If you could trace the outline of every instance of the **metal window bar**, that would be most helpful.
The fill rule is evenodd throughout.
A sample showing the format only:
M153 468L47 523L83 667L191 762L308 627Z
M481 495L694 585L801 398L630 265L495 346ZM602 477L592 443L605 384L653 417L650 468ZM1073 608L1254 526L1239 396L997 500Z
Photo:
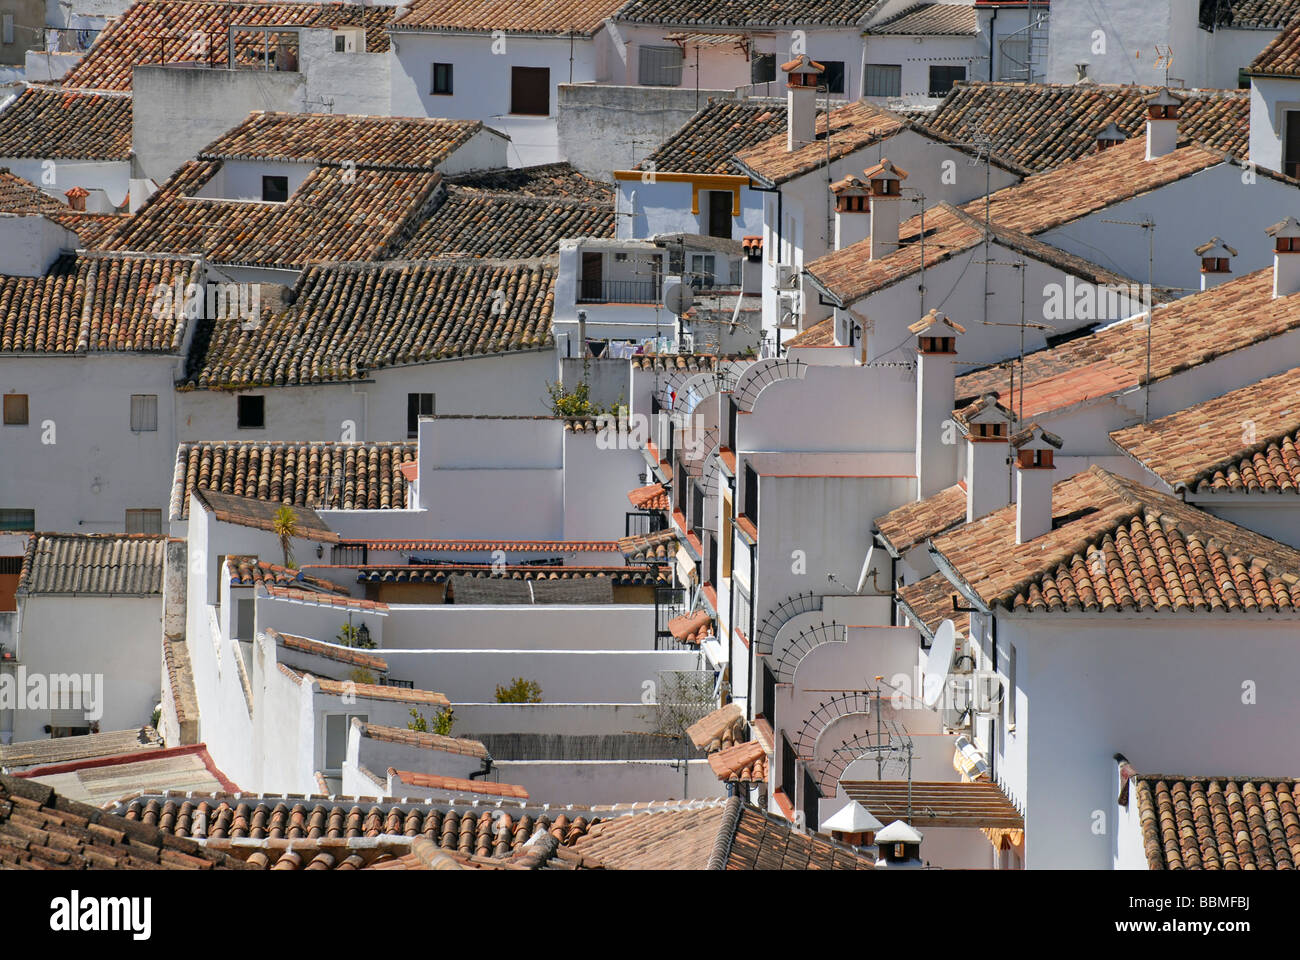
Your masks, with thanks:
M630 280L609 280L591 279L584 277L579 284L578 303L620 303L655 304L659 302L659 287L652 281Z

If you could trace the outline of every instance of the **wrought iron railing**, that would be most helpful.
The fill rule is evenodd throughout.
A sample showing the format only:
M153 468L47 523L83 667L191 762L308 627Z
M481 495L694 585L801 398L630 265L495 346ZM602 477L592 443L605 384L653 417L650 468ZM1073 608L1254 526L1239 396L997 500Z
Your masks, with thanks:
M659 301L658 285L654 281L632 280L604 280L585 278L579 282L578 303L616 303L653 304Z

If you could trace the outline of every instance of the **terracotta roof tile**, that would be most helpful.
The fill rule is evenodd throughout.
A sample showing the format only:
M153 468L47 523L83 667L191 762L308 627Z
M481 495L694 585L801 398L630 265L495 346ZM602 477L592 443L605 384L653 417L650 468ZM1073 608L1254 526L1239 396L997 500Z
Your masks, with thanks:
M898 601L927 636L932 638L944 620L951 620L958 634L965 636L969 633L970 615L969 611L953 611L953 599L958 593L943 573L935 573L898 590L896 596ZM959 606L966 606L964 601L959 600Z
M656 483L634 489L628 493L628 499L634 508L645 511L666 510L670 508L670 498L666 492L663 484ZM624 542L620 540L620 545Z
M188 518L190 494L199 487L239 496L314 508L355 509L406 509L406 483L399 470L401 463L416 460L417 446L414 442L346 443L221 441L213 442L184 442L179 444L172 492L170 518L179 520Z
M833 161L885 139L907 128L910 122L899 115L864 100L860 100L834 110L829 115L831 146L827 147L827 114L818 116L815 141L794 151L787 151L787 136L783 133L773 136L761 144L738 153L735 158L738 167L770 185L776 185L824 165L829 158Z
M280 664L280 670L300 684L310 684L316 686L322 693L335 696L346 696L366 699L383 700L442 707L450 706L450 702L443 694L433 691L388 686L368 683L344 682L316 676L312 674L298 671Z
M931 130L962 142L981 134L991 138L993 155L1038 173L1096 152L1096 135L1113 122L1130 138L1145 137L1146 101L1160 89L1153 86L1094 84L1030 84L1010 82L960 82L925 123ZM1180 113L1180 135L1242 159L1249 154L1249 90L1179 90L1179 95L1188 97Z
M275 642L288 649L386 673L388 669L387 661L379 655L360 649L342 646L283 633L267 627L265 634Z
M0 157L113 161L129 161L132 151L132 98L128 96L64 91L30 85L0 113Z
M562 34L591 35L620 8L622 0L495 0L414 0L410 7L394 20L393 31L417 30L486 32L501 30L511 34Z
M677 535L671 528L649 534L626 537L618 540L618 547L629 562L670 562L677 552ZM666 504L661 509L668 509Z
M503 571L496 565L488 563L421 563L416 565L400 564L382 565L368 564L358 568L358 582L377 584L428 583L453 583L462 578L473 580L517 583L559 581L610 581L613 586L664 585L671 581L671 572L644 566L564 566L511 564Z
M614 205L615 193L611 183L586 176L566 161L522 167L497 168L447 176L447 182L467 195L477 194L508 195L520 198L564 199L587 202L598 205Z
M711 712L689 727L686 732L694 745L710 753L741 742L740 735L745 726L744 712L738 704L730 703Z
M618 11L616 19L622 22L647 23L681 26L697 25L715 27L767 26L850 26L862 23L877 4L872 0L773 0L757 5L746 0L631 0Z
M684 615L670 619L666 625L673 637L684 643L699 644L702 640L714 637L713 620L707 610L701 608L689 615Z
M155 289L159 284L196 283L201 270L196 260L164 257L88 255L60 257L43 277L0 276L0 352L79 353L106 351L180 353L186 327L184 316L174 316L170 302L154 317Z
M768 775L768 756L762 744L755 740L742 743L713 753L708 757L710 767L718 778L724 782L747 783L766 783Z
M372 550L406 552L490 552L544 554L595 552L611 552L618 549L618 541L600 540L367 540L363 541L349 540L348 544L363 544Z
M935 3L920 3L884 21L870 26L866 32L872 35L900 35L911 36L934 35L976 35L979 31L979 21L977 12L972 5Z
M1016 544L1015 504L930 541L959 579L986 605L1031 612L1086 611L1176 612L1180 611L1285 612L1300 610L1300 552L1095 466L1054 486L1052 530L1024 544Z
M445 736L432 733L370 723L361 723L360 728L360 735L365 738L385 742L402 744L418 748L485 759L489 757L488 751L482 742L473 739Z
M67 204L52 196L43 192L33 183L12 173L8 168L0 168L0 213L38 213L52 215L70 213L71 209Z
M231 569L231 585L243 586L271 585L276 586L305 586L322 591L347 595L347 588L325 580L305 575L299 570L260 560L254 556L247 557L227 557L227 563ZM268 636L275 632L267 629Z
M141 534L35 534L28 539L17 588L19 592L34 595L160 595L162 591L167 537Z
M1155 309L1151 333L1151 375L1154 382L1300 327L1300 296L1273 298L1273 272L1270 267ZM1141 386L1146 376L1147 328L1140 316L1026 355L1024 362L1026 417L1039 414L1074 404L1086 398L1111 394ZM958 377L956 391L959 400L994 392L1006 403L1007 382L1004 370L992 367Z
M1189 490L1195 493L1226 492L1270 493L1300 493L1300 367L1148 423L1112 432L1110 436L1120 448L1176 490Z
M308 604L371 611L385 611L389 609L388 604L343 595L320 593L299 588L279 587L264 582L263 587L269 596Z
M787 349L798 347L819 347L835 345L835 337L834 318L830 317L809 327L797 335L785 341L783 345Z
M697 112L639 165L637 169L653 169L659 172L669 172L730 175L736 173L730 162L733 155L759 146L771 138L784 135L786 120L786 105L784 100L773 98L748 98L743 100L725 99L713 100Z
M964 485L958 483L946 488L933 496L906 504L877 518L876 527L880 534L897 554L901 555L934 535L966 521L967 495Z
M62 80L63 89L86 88L105 90L130 90L134 66L155 63L193 62L224 66L227 62L227 30L233 23L242 26L311 26L319 28L365 25L367 53L381 53L390 49L385 27L395 14L394 7L333 3L260 2L228 3L209 0L137 0L120 17L110 18L90 50ZM207 37L206 48L193 42L196 34Z
M1250 65L1249 72L1258 75L1285 76L1300 76L1300 19L1293 21L1276 37L1265 48Z
M539 348L551 343L555 272L550 266L465 264L372 264L317 266L306 269L295 285L293 305L281 314L264 317L254 329L219 319L200 321L190 357L187 385L204 389L259 385L290 385L366 379L377 369L449 358L476 356Z
M524 799L529 799L528 791L521 786L510 784L480 780L471 780L411 771L399 770L389 767L389 776L396 776L401 783L424 788L447 791L449 795L476 794Z
M1136 799L1148 866L1152 869L1266 869L1296 869L1300 864L1300 816L1297 812L1296 797L1300 784L1294 777L1280 780L1263 779L1155 776L1136 777Z
M1241 29L1274 29L1284 27L1300 15L1300 0L1223 0L1212 8L1203 7L1200 21L1202 26L1210 25ZM1215 19L1210 19L1211 13Z
M194 492L219 521L276 532L279 513L284 504L278 504L268 500L232 495L208 488L196 487ZM313 539L328 542L336 542L338 538L315 511L301 505L288 505L294 520L297 535L305 539Z

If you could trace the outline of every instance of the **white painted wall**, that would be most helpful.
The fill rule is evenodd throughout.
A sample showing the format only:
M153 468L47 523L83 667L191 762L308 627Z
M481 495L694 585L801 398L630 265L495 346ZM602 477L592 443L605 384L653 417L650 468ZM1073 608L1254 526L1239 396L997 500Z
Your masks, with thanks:
M78 185L90 191L103 190L114 207L121 207L125 202L131 175L131 163L127 161L48 160L40 158L18 157L2 157L0 166L7 167L13 173L27 180L63 202L67 202L65 192Z
M575 761L503 761L496 763L492 779L524 787L532 800L553 804L600 804L642 801L651 798L675 798L708 799L726 797L726 787L713 772L705 758L688 761L684 772L681 761L665 760Z

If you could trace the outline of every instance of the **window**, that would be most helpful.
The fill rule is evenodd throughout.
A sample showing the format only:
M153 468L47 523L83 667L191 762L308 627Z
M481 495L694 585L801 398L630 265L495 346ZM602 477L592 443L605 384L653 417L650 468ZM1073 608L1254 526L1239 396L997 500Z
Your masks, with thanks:
M235 605L236 609L236 618L234 638L241 640L252 640L255 635L255 600L250 597L247 598L238 598Z
M162 522L161 509L128 509L125 513L125 531L129 534L150 534L157 535L162 533Z
M680 86L682 82L683 54L680 47L672 46L643 46L639 48L639 81L640 85L661 86Z
M238 396L237 401L237 427L248 429L261 429L265 427L265 396Z
M945 97L952 90L954 83L966 80L966 66L930 65L929 70L929 97Z
M131 395L130 427L133 432L150 432L157 431L157 395Z
M27 425L29 421L28 395L22 394L8 394L3 397L3 425Z
M716 271L716 263L715 256L711 254L691 254L691 260L690 285L697 288L710 288L714 286Z
M348 733L352 719L357 719L364 723L368 721L368 715L360 714L330 714L325 716L325 749L324 768L326 773L336 773L340 771L346 754Z
M14 14L4 14L0 21L0 29L2 29L2 42L5 44L14 44Z
M262 176L262 200L268 202L285 203L288 197L288 176Z
M6 509L0 508L0 531L35 531L35 509Z
M337 53L342 53L347 52L347 36L340 34L336 34L334 40L334 51Z
M1284 142L1283 171L1286 175L1294 177L1300 174L1300 110L1289 110L1285 112L1284 127Z
M736 288L740 288L742 281L741 271L742 269L742 259L729 261L729 286Z
M432 72L431 93L437 95L451 95L453 91L453 65L449 63L432 63Z
M776 57L775 53L761 54L755 53L751 61L751 82L755 84L774 82L776 78Z
M407 426L407 435L409 440L418 437L418 421L421 416L431 416L435 413L434 400L434 393L408 393Z
M744 486L743 490L744 506L742 513L757 527L758 523L759 490L758 475L749 463L745 463L743 478Z
M1006 668L1007 687L1003 697L1005 716L1005 726L1007 731L1014 731L1016 724L1016 647L1010 644Z
M734 199L733 191L723 191L715 190L708 192L708 213L707 236L732 239L732 226Z
M510 112L515 114L549 116L549 68L519 67L512 67L511 80L511 103Z
M866 68L865 84L866 88L865 95L869 97L899 97L901 93L901 65L868 64Z
M845 90L845 61L828 61L821 61L825 69L821 79L829 94L843 94Z

